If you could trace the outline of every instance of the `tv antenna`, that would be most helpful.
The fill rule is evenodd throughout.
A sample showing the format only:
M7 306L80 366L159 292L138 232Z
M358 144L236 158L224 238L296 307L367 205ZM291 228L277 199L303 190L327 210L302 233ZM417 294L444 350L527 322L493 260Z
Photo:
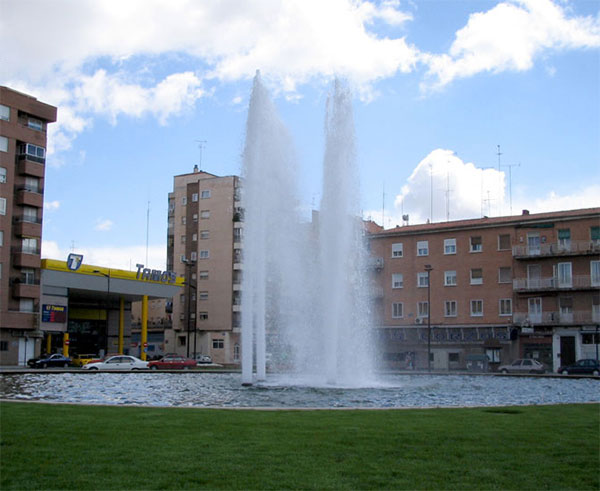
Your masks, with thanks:
M521 164L501 164L500 157L502 154L500 151L500 145L497 145L498 165L498 170L500 174L501 167L509 168L509 195L510 211L510 215L514 214L513 213L512 206L512 167L520 167Z
M207 142L206 140L196 140L194 141L198 143L199 153L199 162L198 166L200 171L202 170L202 163L203 149L204 149Z

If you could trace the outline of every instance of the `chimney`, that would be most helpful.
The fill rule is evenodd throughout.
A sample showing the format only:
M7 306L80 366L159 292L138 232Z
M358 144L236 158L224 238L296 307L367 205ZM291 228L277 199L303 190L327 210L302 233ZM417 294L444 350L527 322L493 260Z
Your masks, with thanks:
M523 210L522 211L522 215L528 215L530 214L529 210L525 209Z
M195 163L193 170L194 173L198 173L199 171L198 165L196 164Z

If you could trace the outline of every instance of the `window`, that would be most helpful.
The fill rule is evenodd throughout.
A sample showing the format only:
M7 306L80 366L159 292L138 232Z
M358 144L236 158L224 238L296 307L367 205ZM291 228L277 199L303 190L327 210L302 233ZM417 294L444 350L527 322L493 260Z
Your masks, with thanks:
M455 237L450 239L445 239L444 242L444 254L447 255L452 254L456 254L456 241Z
M181 244L185 244L186 242L186 237L187 236L183 235L181 237Z
M392 257L394 258L403 257L403 243L396 243L392 244Z
M591 285L594 286L600 286L600 261L590 261L590 265Z
M476 300L471 300L470 303L470 315L473 317L478 317L483 316L483 300L478 299Z
M201 250L199 254L200 259L208 259L209 257L209 250Z
M403 288L403 274L399 273L395 273L397 274L392 274L392 288Z
M597 245L600 244L600 226L592 226L594 227L590 227L590 237L593 243Z
M569 263L560 263L557 265L558 287L572 287L572 263L568 262Z
M187 196L183 196L185 197L182 197L182 206L188 205L187 204Z
M185 294L180 294L180 303L183 304L185 303Z
M511 248L511 239L510 234L501 234L499 235L498 236L498 250L510 250Z
M444 286L456 286L457 282L457 276L456 271L445 271L444 274Z
M570 229L558 229L558 247L560 251L570 251L571 237Z
M428 241L418 241L417 244L417 255L420 256L427 256L428 254Z
M501 283L511 283L512 279L512 268L510 267L500 267L498 271L498 282Z
M192 241L197 241L198 238L198 234L197 233L193 233L192 236Z
M482 252L482 240L481 236L473 236L475 237L470 237L470 252Z
M208 320L208 312L203 311L198 313L198 319L202 321Z
M429 305L427 301L423 301L425 302L418 302L417 305L417 312L418 317L428 317L429 315Z
M486 350L486 354L490 363L500 363L501 361L500 354L501 356L501 348L487 348Z
M29 176L25 178L25 189L30 192L39 193L40 188L39 183L39 178L35 177L29 177Z
M242 233L243 229L241 228L234 228L234 242L240 242L242 239Z
M198 222L198 215L199 214L195 213L193 215L193 222L196 223Z
M181 346L186 346L186 337L184 336L179 336L178 339L178 345ZM182 315L183 317L183 314Z
M540 323L542 319L542 300L540 297L528 298L528 312L529 322Z
M209 219L210 217L210 211L208 210L202 210L200 213L200 218L203 219Z
M235 345L234 343L234 348L233 355L234 361L239 361L241 352L240 350L240 346L237 342Z
M192 196L192 202L197 202L198 200L198 193L193 193Z
M0 351L8 351L8 341L0 341Z
M43 131L43 123L41 120L34 118L29 117L27 120L27 126L32 129L39 131Z
M223 349L224 347L224 340L222 339L213 339L212 344L213 349Z
M36 254L37 252L37 239L35 238L23 238L22 241L22 252L28 254Z
M10 108L7 106L0 104L0 119L2 120L9 121L10 117Z
M1 229L0 231L0 246L3 246L3 235L4 233Z
M186 225L187 219L186 221L186 216L182 216L181 221L182 225Z
M199 271L198 276L200 280L208 280L209 278L209 272L207 271Z
M6 183L7 181L7 169L3 167L0 167L0 183Z
M208 291L202 291L198 293L198 297L200 301L204 301L208 300L209 296L209 295Z
M559 297L559 307L560 319L564 321L572 321L573 311L573 297Z
M403 303L392 303L392 318L402 318L403 316Z
M24 206L23 209L23 221L30 223L37 223L38 219L38 209L34 207L28 206Z
M203 190L201 193L201 199L207 199L211 197L211 191L209 190Z
M0 197L0 215L5 215L6 213L6 199Z
M499 302L499 315L502 316L508 316L512 315L512 299L510 298L506 298L504 299L500 299Z
M417 275L417 286L420 288L424 287L428 287L428 273L426 272L419 272Z
M449 362L458 363L460 360L460 354L456 352L452 352L448 353L448 360Z
M0 136L0 151L4 152L8 152L8 138L3 136Z
M456 317L457 315L457 301L453 300L447 300L449 301L445 301L445 317Z
M19 150L19 154L23 155L24 154L28 156L33 157L37 160L39 159L43 160L45 157L45 149L39 146L27 143L20 145Z
M21 271L21 283L29 285L34 285L35 283L35 270L31 268L22 268Z
M210 232L207 230L201 230L200 233L200 239L203 240L209 239L210 235Z
M483 282L483 276L482 269L480 268L472 268L470 271L470 283L471 285L475 285L482 284Z
M190 255L190 260L192 261L196 261L197 259L197 253L196 251L192 251Z
M22 312L34 312L34 300L31 298L21 298L19 304L19 311Z

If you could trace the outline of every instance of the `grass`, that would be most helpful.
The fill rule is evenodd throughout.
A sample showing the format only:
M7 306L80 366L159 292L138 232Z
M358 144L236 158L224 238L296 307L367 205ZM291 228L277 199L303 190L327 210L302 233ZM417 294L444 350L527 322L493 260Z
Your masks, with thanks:
M526 407L411 410L273 411L51 405L3 401L0 405L1 490L23 489L443 489L599 489L600 404Z

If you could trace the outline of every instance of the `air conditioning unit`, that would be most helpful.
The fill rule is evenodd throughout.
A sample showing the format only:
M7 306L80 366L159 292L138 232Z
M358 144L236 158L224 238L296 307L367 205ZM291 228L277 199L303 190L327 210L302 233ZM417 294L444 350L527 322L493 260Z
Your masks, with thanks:
M415 319L415 323L418 324L422 324L423 322L423 318L418 317L418 318Z

